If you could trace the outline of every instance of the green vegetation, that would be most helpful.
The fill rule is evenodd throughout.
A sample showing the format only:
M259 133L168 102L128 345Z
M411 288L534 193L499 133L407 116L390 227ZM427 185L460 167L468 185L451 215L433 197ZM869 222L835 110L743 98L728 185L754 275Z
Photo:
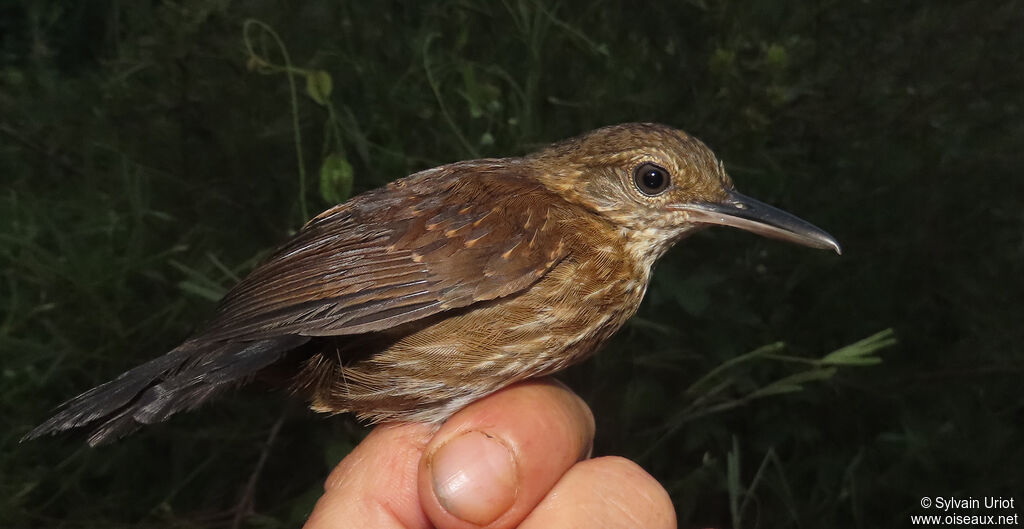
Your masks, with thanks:
M593 406L598 422L596 453L631 456L662 481L675 500L682 527L894 527L907 525L922 496L1014 496L1024 502L1024 401L1019 384L1024 372L1024 184L1024 5L1017 1L968 2L704 1L641 4L609 1L245 2L198 0L155 2L16 0L0 8L0 521L2 527L244 527L295 527L313 505L328 471L365 433L350 418L323 419L276 393L248 390L107 447L91 450L74 434L20 445L17 440L60 402L178 344L232 284L308 216L346 197L426 167L470 157L511 155L606 124L650 120L685 128L716 149L743 192L792 211L832 232L845 246L842 258L718 228L684 242L664 259L639 314L601 355L563 376ZM270 450L260 477L249 484L263 450ZM246 495L256 514L235 508Z

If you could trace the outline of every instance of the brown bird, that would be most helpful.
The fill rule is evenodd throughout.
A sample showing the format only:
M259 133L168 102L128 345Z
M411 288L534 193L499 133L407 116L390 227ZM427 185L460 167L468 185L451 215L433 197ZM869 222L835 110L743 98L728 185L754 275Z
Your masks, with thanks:
M552 374L593 354L636 311L647 288L655 261L679 240L709 225L727 225L811 247L841 250L829 234L789 214L737 193L721 162L703 143L679 130L656 124L626 124L602 128L523 157L464 161L425 170L356 197L321 213L227 294L206 328L173 350L65 403L56 415L30 432L28 438L81 426L95 426L88 443L94 445L120 437L140 426L165 420L178 411L194 408L221 391L267 373L285 373L290 389L309 398L313 410L330 413L352 412L367 420L440 422L471 402L520 380Z

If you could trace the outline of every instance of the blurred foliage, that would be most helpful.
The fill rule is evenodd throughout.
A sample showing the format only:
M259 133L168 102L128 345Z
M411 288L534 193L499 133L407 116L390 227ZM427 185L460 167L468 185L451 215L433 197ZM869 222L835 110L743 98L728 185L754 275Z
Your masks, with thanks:
M308 216L344 198L426 167L470 157L511 155L606 124L649 119L685 128L715 148L744 192L792 211L831 231L845 246L842 258L720 229L687 240L662 261L640 313L601 355L564 375L592 406L598 419L597 453L634 457L670 490L683 527L889 527L907 524L921 496L1010 496L1024 492L1024 402L1021 392L1024 297L1024 162L1024 5L1020 2L689 1L668 3L435 0L430 2L13 0L0 7L0 304L0 525L7 527L209 527L213 526L294 527L307 515L329 470L365 433L349 418L320 418L276 394L251 390L94 451L73 435L18 445L18 439L57 403L177 344L233 283ZM237 508L264 450L268 458L251 496L253 511Z

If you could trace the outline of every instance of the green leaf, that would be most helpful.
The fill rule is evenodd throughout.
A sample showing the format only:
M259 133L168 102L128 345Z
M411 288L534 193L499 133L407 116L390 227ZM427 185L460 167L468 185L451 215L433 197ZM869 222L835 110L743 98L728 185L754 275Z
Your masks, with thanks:
M472 118L478 118L482 116L483 112L481 102L481 90L476 80L473 68L469 66L464 66L461 71L465 88L463 95L469 105L469 113Z
M331 204L337 204L345 201L351 196L354 178L354 172L352 166L342 154L332 153L325 158L320 168L320 189L321 195L325 201Z
M333 86L332 78L328 72L321 70L316 70L306 73L306 90L309 97L322 106L327 106L328 102Z
M740 504L740 498L744 495L744 491L741 482L740 452L738 438L734 435L732 438L732 449L727 455L726 471L727 485L729 496L730 511L733 520L738 520L740 516L739 508Z
M721 48L717 48L713 53L709 60L709 67L712 73L721 76L731 75L735 72L736 56L735 51Z
M727 360L707 373L690 385L686 392L689 394L697 394L705 392L707 387L712 386L718 378L729 370L736 366L777 352L783 349L785 346L783 342L775 342L775 343L764 345L748 353Z
M215 288L189 280L184 280L177 283L177 285L181 290L212 302L217 302L222 298L224 293L223 290Z
M788 54L786 48L780 44L775 43L764 47L763 52L764 60L768 67L775 70L784 70L788 64L789 60Z
M881 359L872 355L881 349L889 347L897 343L895 332L890 328L832 352L821 359L820 363L826 365L872 365L881 363Z
M826 368L824 369L814 369L793 374L782 378L768 385L753 392L749 396L751 399L792 392L801 391L805 383L829 379L833 377L838 369L834 368Z
M184 273L188 277L177 283L178 288L185 292L213 302L219 301L225 294L227 289L215 280L202 272L177 261L170 261L171 266Z

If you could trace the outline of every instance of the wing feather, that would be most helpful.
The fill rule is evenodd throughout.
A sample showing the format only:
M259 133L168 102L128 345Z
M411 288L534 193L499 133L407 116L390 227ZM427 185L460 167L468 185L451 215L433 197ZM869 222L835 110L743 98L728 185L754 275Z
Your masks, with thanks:
M491 160L454 164L417 174L361 196L321 214L228 294L202 338L221 340L252 340L287 334L310 336L343 335L376 331L482 301L507 296L530 287L566 255L563 234L550 219L559 200L534 180L508 169L508 162Z

